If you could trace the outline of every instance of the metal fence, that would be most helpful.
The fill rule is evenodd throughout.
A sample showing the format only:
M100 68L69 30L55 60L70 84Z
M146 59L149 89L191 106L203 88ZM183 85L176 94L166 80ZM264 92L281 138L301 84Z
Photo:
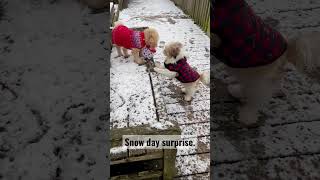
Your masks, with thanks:
M210 36L210 1L208 0L172 0L175 4L177 6L181 9L187 14L191 16L194 20L196 24L197 24L205 31L208 36Z

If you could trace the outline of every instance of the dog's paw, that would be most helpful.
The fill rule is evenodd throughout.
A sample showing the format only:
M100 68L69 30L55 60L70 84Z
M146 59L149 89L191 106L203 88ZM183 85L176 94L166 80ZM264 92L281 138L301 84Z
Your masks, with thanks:
M147 62L140 58L136 59L134 59L134 62L140 65L142 65L146 63Z
M160 62L157 61L153 64L155 64L155 67L160 68L162 67Z
M239 84L231 84L226 88L228 88L228 92L235 98L240 99L244 98L242 91L241 85Z
M186 88L182 87L184 88L181 88L182 93L186 93Z
M227 75L229 76L225 77L224 82L228 84L237 84L238 82L238 80L233 76L229 74Z
M154 67L153 70L158 73L160 73L161 69L157 67Z
M189 102L190 100L191 102L192 98L191 96L187 96L187 94L184 98L184 100Z
M118 55L114 56L114 58L118 58L122 56L123 55Z

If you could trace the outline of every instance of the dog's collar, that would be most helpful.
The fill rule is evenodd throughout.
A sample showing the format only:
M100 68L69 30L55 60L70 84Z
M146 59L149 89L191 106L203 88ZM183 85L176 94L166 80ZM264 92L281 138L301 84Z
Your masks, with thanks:
M174 64L178 62L178 61L182 59L187 58L187 55L186 54L182 49L179 54L175 57L172 57L168 59L166 59L164 63L167 64Z

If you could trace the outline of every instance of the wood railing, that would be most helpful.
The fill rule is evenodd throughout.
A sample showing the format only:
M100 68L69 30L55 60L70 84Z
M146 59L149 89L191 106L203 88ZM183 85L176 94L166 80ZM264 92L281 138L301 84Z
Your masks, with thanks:
M112 4L113 3L111 7L111 21L113 26L114 22L118 21L119 17L119 12L123 9L127 8L128 4L128 1L130 0L111 0Z
M175 4L177 6L181 9L187 14L191 16L197 25L198 25L204 30L209 37L210 35L210 1L208 0L172 0Z

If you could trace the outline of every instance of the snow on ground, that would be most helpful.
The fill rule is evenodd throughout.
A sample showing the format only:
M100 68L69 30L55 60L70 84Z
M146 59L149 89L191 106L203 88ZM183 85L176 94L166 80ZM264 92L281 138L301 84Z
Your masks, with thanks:
M121 127L133 126L140 124L146 124L150 122L150 121L155 122L156 118L155 109L154 103L152 95L151 86L148 74L144 66L139 66L132 61L131 56L129 59L115 58L111 58L110 83L111 113L110 111L111 126L120 128ZM111 57L116 56L116 52L112 52Z
M173 90L180 86L178 80L165 78L164 76L146 72L146 67L136 65L130 57L129 59L119 58L111 58L111 89L113 89L111 93L111 120L113 127L127 127L128 124L136 125L141 124L153 124L157 119L156 112L160 121L165 124L167 120L173 120L181 124L182 134L198 136L205 135L209 139L209 116L203 116L202 112L208 112L210 90L204 86L200 86L200 90L195 94L193 102L189 104L184 102L180 92ZM169 0L151 0L147 1L139 0L131 0L127 8L121 11L119 16L119 20L129 27L141 27L146 26L155 28L159 32L160 38L156 54L154 57L155 61L164 62L164 56L162 52L165 44L171 41L178 41L182 43L189 56L188 62L200 72L210 70L210 59L209 55L210 49L210 39L193 21ZM210 160L208 154L206 154L202 157L197 155L188 157L188 153L178 149L177 165L179 173L178 175L186 178L190 174L208 172ZM183 125L185 121L183 119L188 117L189 122L196 122L201 119L207 123L199 124ZM157 113L153 100L152 91L154 92L154 96L157 107ZM111 57L116 56L116 51L114 47ZM194 166L195 172L191 172L189 166ZM198 153L198 150L190 151L191 154ZM204 152L208 153L209 149L207 145ZM154 86L151 90L151 82ZM201 141L209 143L209 141L203 140ZM194 116L195 120L192 120Z
M105 30L106 14L89 14L90 10L81 6L77 1L31 1L9 0L6 9L6 15L4 20L0 21L0 156L0 179L32 179L36 180L43 179L106 179L106 160L107 148L105 143L108 139L106 135L106 106L104 90L106 82L105 75L106 71Z
M286 66L286 73L282 85L283 94L275 96L260 110L260 127L247 129L242 127L237 120L239 103L228 94L226 88L226 79L227 75L223 64L217 64L211 69L215 79L215 96L211 105L215 113L212 117L211 133L214 138L211 141L212 152L214 152L211 165L213 170L211 178L225 180L234 179L319 179L320 137L319 139L320 119L320 90L319 77L314 79L298 72L291 66ZM284 34L290 37L304 32L320 30L319 15L319 1L307 0L281 0L277 1L251 0L249 2L257 12L265 19L271 20L277 24L275 27Z

